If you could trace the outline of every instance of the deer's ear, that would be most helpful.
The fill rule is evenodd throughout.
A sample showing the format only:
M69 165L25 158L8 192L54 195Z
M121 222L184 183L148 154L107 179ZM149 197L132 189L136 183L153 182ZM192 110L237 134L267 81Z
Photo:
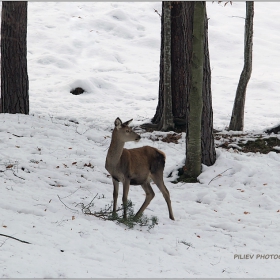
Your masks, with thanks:
M133 119L131 119L129 120L124 123L123 122L123 126L127 126L131 123Z
M116 119L114 123L116 128L118 129L122 127L122 120L121 122L120 118L116 118Z

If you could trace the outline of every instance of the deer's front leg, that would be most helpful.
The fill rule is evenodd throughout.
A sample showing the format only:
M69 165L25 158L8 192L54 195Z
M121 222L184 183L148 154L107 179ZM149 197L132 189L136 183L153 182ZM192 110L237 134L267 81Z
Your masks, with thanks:
M123 196L122 200L124 209L124 212L123 216L125 220L127 217L127 208L126 210L127 204L127 200L130 184L130 180L125 180L123 184Z
M115 214L117 207L118 192L119 190L119 182L117 180L113 179L114 190L113 193L113 211Z

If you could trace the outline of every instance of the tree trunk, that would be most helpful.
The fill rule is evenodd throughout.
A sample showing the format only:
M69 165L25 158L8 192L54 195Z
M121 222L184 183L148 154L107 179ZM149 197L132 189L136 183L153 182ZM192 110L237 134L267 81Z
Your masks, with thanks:
M193 16L194 7L193 2L185 1L183 2L172 2L172 71L172 88L173 108L172 112L174 117L174 122L178 128L180 128L185 131L186 123L187 100L188 98L190 87L190 67L192 48L192 38Z
M254 1L246 1L246 14L245 27L244 50L244 67L242 71L236 93L232 114L230 123L229 130L242 131L244 127L244 113L246 93L247 86L251 76L252 69L253 35L253 28L254 6Z
M204 41L204 55L203 78L203 88L202 92L203 104L202 116L201 131L201 143L202 159L201 161L204 165L211 166L215 163L216 159L216 154L214 141L213 130L213 114L212 103L211 80L211 72L209 52L208 41L208 21L207 17L206 8L205 9L205 18L204 22L205 26Z
M204 32L205 26L204 22L205 18L205 2L201 2L195 1L194 4L193 27L193 47L191 63L191 85L188 103L188 112L186 138L186 152L185 175L191 178L197 178L201 172L201 128L202 116L203 102L202 98L203 82L204 51Z
M175 129L181 131L186 131L187 107L188 96L190 92L190 67L192 51L193 11L194 13L194 2L191 1L171 2L172 7L171 12L171 80L172 102L172 112L174 121ZM208 24L207 15L205 11L205 21L204 52L203 83L203 109L201 126L202 130L201 144L202 154L201 162L207 166L214 165L216 158L216 154L214 145L213 128L212 93L211 92L211 75L209 55L208 44ZM145 128L149 127L154 128L158 128L163 111L163 106L164 102L163 97L163 83L164 65L163 61L164 57L164 26L163 22L164 14L164 10L162 10L161 39L160 66L159 92L158 99L158 103L154 117L152 119L152 124L146 124L142 126Z
M27 69L27 44L26 40L27 34L27 1L20 2L10 1L3 1L2 4L1 33L1 99L2 113L16 113L29 114L29 98L28 89L29 87Z
M186 64L187 56L190 57L189 50L191 47L191 34L193 7L193 3L188 1L178 2L173 2L170 3L172 7L171 12L171 81L172 103L172 113L175 127L180 129L185 130L186 106L186 93L187 85L188 65ZM161 40L160 63L160 69L159 90L158 103L154 117L152 119L152 124L158 124L162 117L164 100L164 88L163 84L164 70L164 24L163 20L165 17L164 9L162 9L161 24ZM185 29L183 27L182 21L185 16L189 19ZM188 40L184 40L187 36L189 36ZM188 58L189 62L190 58Z
M164 94L163 102L163 110L161 119L160 124L158 129L165 131L174 129L173 121L172 108L172 103L171 80L171 1L166 1L162 3L164 12L163 15L164 32L163 55L163 65L164 69L163 78L163 96Z

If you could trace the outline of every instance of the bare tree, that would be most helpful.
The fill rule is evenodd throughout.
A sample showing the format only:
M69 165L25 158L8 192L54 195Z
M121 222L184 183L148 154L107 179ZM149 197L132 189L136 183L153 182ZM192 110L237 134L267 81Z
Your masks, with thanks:
M2 113L16 113L29 114L29 84L27 70L27 44L26 40L27 34L27 1L3 1L2 4L1 31L1 101Z
M244 112L247 86L251 76L252 68L253 39L253 28L254 6L254 1L246 1L246 14L245 25L244 48L244 66L241 74L236 93L231 119L229 126L229 130L242 131L244 127Z

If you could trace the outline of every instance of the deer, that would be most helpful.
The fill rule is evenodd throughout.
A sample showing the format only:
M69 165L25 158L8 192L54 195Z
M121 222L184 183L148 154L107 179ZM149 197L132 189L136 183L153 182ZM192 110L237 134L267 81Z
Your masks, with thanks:
M116 213L119 187L119 183L121 182L123 186L123 196L122 198L123 206L126 205L130 185L141 185L146 195L144 202L136 214L135 218L140 217L155 195L150 183L151 180L157 185L167 203L170 219L175 221L171 204L170 194L164 183L163 174L166 158L165 153L151 146L145 146L138 148L128 149L124 148L125 143L131 141L139 141L142 137L134 131L129 126L133 119L123 122L118 116L114 122L115 126L112 133L111 142L106 157L105 168L109 173L111 175L114 189L113 192L113 213ZM123 218L127 219L126 207L124 207L123 214Z

